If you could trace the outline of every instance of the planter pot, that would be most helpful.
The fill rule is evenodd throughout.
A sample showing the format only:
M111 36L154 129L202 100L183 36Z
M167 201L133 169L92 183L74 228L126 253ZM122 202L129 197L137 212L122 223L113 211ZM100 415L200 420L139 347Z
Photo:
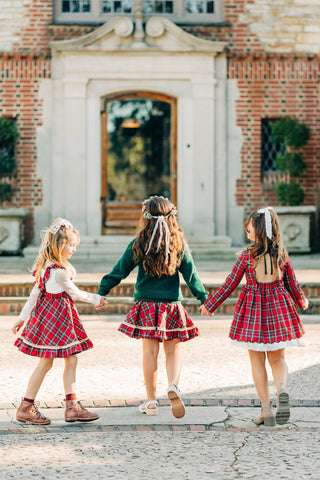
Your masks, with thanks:
M7 209L0 209L0 254L17 254L21 253L23 237L23 221L25 216L29 214L28 210L21 208L9 208Z
M311 242L310 240L311 224L312 219L314 219L316 211L316 206L296 206L294 207L286 206L284 207L276 207L275 210L277 212L279 219L281 234L287 249L289 253L307 253L311 251Z

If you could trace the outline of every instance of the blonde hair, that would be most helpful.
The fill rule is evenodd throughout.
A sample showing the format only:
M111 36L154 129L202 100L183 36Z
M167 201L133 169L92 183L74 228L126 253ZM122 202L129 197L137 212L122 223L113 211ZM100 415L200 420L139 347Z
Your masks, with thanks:
M74 270L70 263L66 259L62 257L61 253L64 247L69 241L73 241L73 236L76 236L76 245L78 245L80 241L79 232L73 227L71 223L67 221L63 223L63 219L59 217L53 221L49 228L42 230L41 235L42 241L39 249L39 253L33 265L32 270L34 272L36 284L40 279L42 271L47 261L51 262L67 269L72 276L74 274ZM55 234L51 232L55 228L60 221L61 224Z
M161 196L153 196L143 203L143 215L141 218L137 233L137 238L132 247L134 256L134 260L137 264L142 261L144 270L153 277L159 278L174 275L176 269L181 263L182 254L185 247L185 241L183 232L178 222L174 205L168 199ZM158 251L158 244L160 232L157 231L155 240L150 244L157 220L159 216L165 217L164 220L167 224L170 233L168 262L166 262L166 247L165 238L162 238L160 247ZM174 215L169 213L175 211Z

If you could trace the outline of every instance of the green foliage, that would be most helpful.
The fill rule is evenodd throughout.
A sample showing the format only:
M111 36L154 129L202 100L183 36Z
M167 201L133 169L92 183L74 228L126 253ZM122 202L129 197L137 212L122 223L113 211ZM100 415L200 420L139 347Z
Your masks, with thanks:
M295 118L287 117L282 117L276 121L271 123L271 129L273 141L282 143L295 149L303 147L308 141L310 137L310 129L303 123L299 123Z
M283 205L299 206L303 203L305 196L303 189L297 180L292 180L292 177L298 177L302 176L306 169L306 164L300 152L292 151L288 151L288 146L290 150L299 150L307 143L310 137L310 130L305 124L297 122L297 119L289 117L281 117L280 119L271 123L271 132L273 141L281 143L286 146L286 153L278 153L275 163L276 169L288 174L288 182L281 182L277 185L275 190L277 194L279 202Z
M0 204L6 202L6 201L10 201L13 195L13 189L11 185L12 184L4 183L0 183Z
M15 154L16 142L18 137L18 133L15 121L14 119L4 117L0 117L0 178L2 178L0 185L0 204L11 200L13 193L13 189L10 180L6 181L4 177L11 177L16 168L16 159Z
M280 182L276 188L276 192L278 196L279 202L283 205L297 206L302 204L304 200L305 196L303 189L300 184L296 181L290 183Z
M276 168L283 172L287 172L294 177L297 177L302 175L306 169L306 164L303 159L302 155L300 153L292 152L287 152L283 154L278 154L276 158L275 163Z

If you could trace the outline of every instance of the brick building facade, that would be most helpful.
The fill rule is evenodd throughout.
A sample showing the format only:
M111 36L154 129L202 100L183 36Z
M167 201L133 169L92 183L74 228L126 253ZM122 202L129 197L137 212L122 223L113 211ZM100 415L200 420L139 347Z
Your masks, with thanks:
M233 114L227 118L233 122L228 131L227 148L231 159L234 151L238 164L236 178L227 195L232 197L230 210L239 208L241 219L235 227L241 226L243 216L248 211L261 205L277 203L270 178L261 175L261 119L278 118L283 115L290 115L307 124L311 130L311 138L304 150L304 157L307 162L307 170L302 182L306 193L305 204L320 206L320 155L317 147L320 139L319 105L320 45L320 6L311 1L288 0L264 2L257 0L224 0L223 21L218 23L181 24L180 28L197 38L225 44L227 94L225 100ZM40 147L42 157L46 157L46 142L41 142L44 118L47 114L44 104L49 87L43 88L44 81L52 79L52 51L50 42L79 38L98 29L101 25L83 22L76 24L55 21L52 1L30 0L6 0L1 7L0 40L0 116L16 117L19 134L17 151L18 169L14 179L15 195L11 203L16 206L27 208L30 213L26 222L26 244L34 242L37 211L45 209L47 192L43 184L44 162L39 167L38 158ZM241 244L242 232L232 227L232 219L217 233L229 235L235 244ZM45 215L40 215L40 219L52 218L52 208L48 205ZM224 221L218 218L215 228L219 230L218 224ZM236 132L237 139L234 143L232 132ZM90 235L88 229L83 233Z

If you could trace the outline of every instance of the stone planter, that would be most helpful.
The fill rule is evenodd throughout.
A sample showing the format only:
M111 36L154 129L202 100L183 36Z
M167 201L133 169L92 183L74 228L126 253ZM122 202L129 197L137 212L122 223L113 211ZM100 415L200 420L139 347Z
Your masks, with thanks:
M21 253L22 248L23 234L23 221L25 216L29 214L28 210L21 208L10 208L6 209L0 209L0 254L17 254Z
M285 206L283 207L276 207L275 210L277 212L279 219L281 234L287 249L289 253L307 253L311 251L311 243L310 239L311 225L312 218L314 221L316 210L316 206Z

